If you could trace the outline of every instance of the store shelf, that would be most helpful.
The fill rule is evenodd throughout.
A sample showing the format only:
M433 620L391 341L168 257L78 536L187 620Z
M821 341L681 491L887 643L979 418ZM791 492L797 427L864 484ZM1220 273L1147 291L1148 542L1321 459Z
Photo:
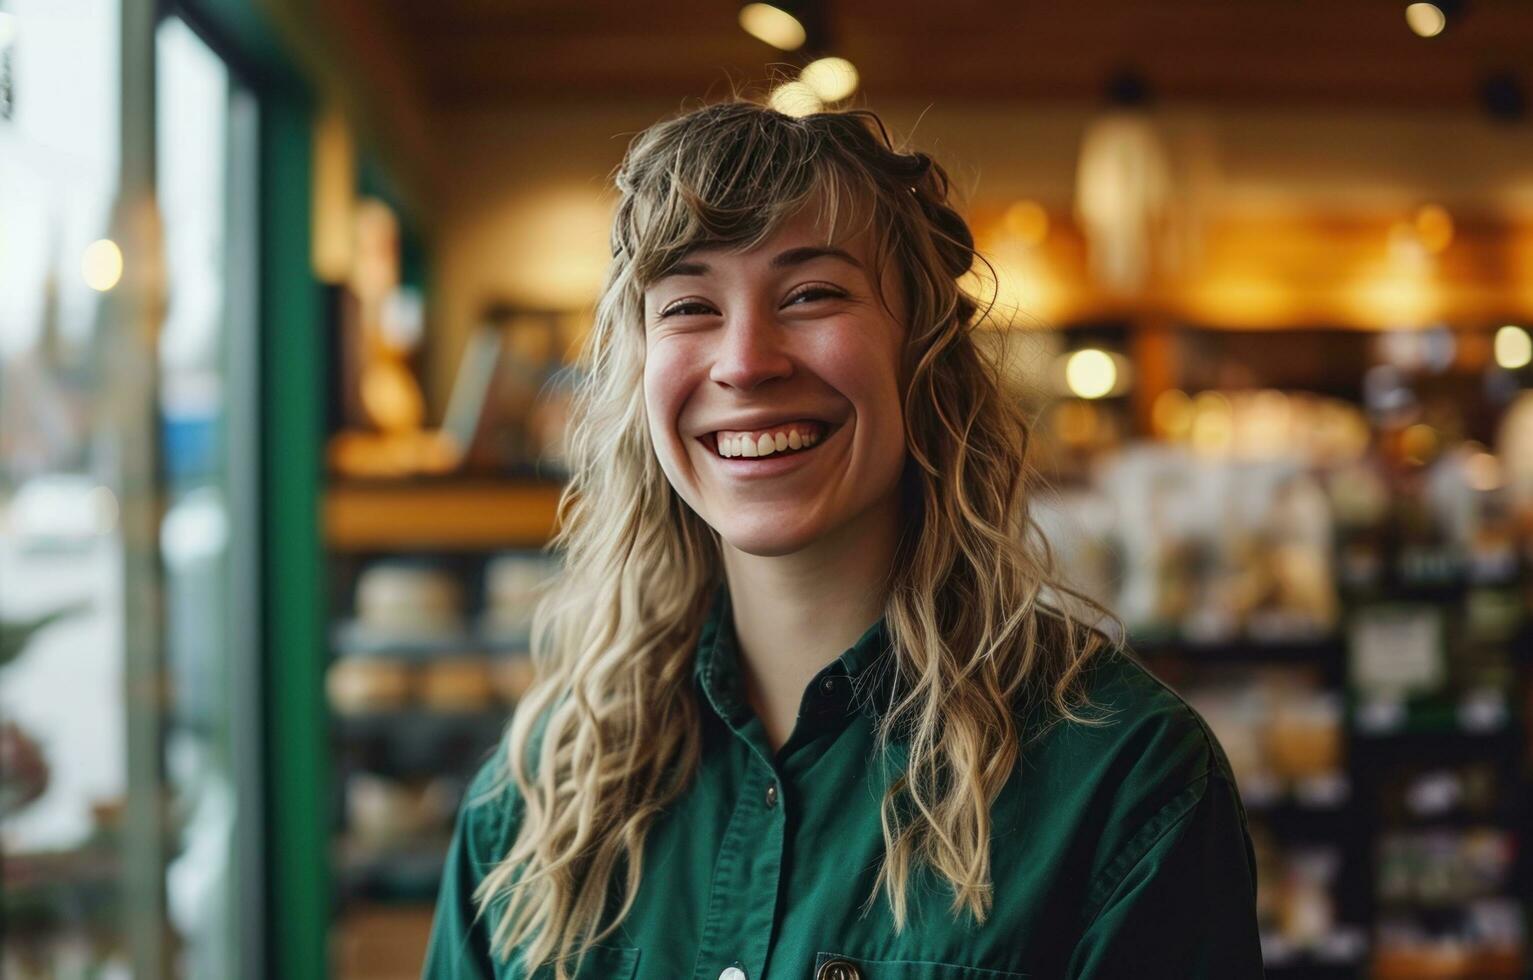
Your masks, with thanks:
M448 848L448 839L419 840L388 847L371 847L344 840L337 842L335 860L341 892L346 895L386 903L432 903L439 889L443 865Z
M326 544L334 551L381 551L397 549L470 550L489 548L541 548L555 530L557 505L564 484L549 482L489 482L381 481L337 483L328 488L324 500L323 521Z
M442 656L460 655L467 651L477 652L492 656L512 656L525 654L530 648L529 630L510 632L468 627L431 634L403 635L371 629L355 620L349 619L334 624L331 631L332 650L338 655L355 656L380 656L423 661Z
M359 769L398 776L431 776L462 767L470 771L496 747L514 710L511 706L500 706L472 712L440 712L416 708L333 716L332 725L341 770Z
M1238 662L1273 664L1307 664L1324 665L1339 664L1345 656L1344 639L1337 635L1328 633L1308 638L1287 640L1260 639L1243 637L1217 642L1169 637L1147 637L1130 640L1129 648L1147 658L1182 657L1192 661L1209 663Z

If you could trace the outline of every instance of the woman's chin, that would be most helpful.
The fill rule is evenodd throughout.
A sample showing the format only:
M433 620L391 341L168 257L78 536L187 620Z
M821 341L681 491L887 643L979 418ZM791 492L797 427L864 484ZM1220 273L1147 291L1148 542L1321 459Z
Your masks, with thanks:
M816 529L806 525L794 528L785 527L781 522L767 521L761 522L733 520L716 526L723 541L730 547L737 551L759 557L779 557L795 553L813 544L820 536Z

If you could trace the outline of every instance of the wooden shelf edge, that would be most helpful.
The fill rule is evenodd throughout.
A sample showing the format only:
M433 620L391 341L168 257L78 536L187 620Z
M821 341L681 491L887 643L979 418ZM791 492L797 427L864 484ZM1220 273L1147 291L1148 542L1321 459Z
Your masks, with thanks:
M487 548L542 548L555 531L557 506L563 484L529 482L505 483L361 482L333 484L325 493L322 516L326 545L335 552L403 549L468 550Z

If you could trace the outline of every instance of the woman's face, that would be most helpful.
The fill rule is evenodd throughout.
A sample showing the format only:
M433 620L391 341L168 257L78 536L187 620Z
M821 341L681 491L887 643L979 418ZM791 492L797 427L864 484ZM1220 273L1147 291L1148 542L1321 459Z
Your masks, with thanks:
M792 554L845 527L895 495L906 456L897 369L905 333L903 302L891 267L881 283L894 315L880 302L867 232L828 245L808 208L760 246L748 252L696 249L644 292L646 351L644 382L649 427L659 462L677 493L733 547L756 556Z

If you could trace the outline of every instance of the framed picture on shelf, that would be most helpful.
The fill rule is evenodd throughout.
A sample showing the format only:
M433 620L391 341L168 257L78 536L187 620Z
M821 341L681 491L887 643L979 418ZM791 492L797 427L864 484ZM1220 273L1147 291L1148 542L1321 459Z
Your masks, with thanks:
M443 430L462 451L461 469L474 473L522 475L558 479L564 474L563 438L574 374L565 361L568 316L558 311L529 309L502 302L488 303L463 354L444 418Z

